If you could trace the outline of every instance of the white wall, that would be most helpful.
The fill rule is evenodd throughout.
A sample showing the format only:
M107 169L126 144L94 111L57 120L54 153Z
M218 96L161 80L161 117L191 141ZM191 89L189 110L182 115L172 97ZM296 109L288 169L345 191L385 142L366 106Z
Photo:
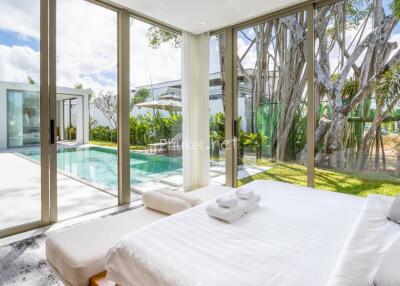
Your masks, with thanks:
M7 149L7 94L8 90L24 91L33 92L39 92L39 86L35 84L19 83L8 82L0 81L0 149ZM87 90L61 87L57 87L57 100L65 98L78 97L82 98L83 102L83 108L81 104L82 113L81 114L82 129L81 140L79 140L83 143L87 143L89 139L89 124L88 101L88 97L89 91ZM57 126L61 125L60 117L58 117L58 122ZM59 108L56 109L59 111Z

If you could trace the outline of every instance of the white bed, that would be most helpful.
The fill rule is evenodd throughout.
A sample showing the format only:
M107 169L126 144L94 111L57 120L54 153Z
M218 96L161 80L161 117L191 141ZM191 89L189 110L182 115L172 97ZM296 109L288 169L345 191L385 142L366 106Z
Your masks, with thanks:
M205 209L209 202L161 220L128 235L118 242L108 253L106 262L107 278L124 286L134 285L143 286L170 286L174 285L191 286L204 285L211 286L236 285L311 286L327 285L329 280L330 285L347 285L335 283L335 277L331 278L332 270L336 269L335 275L339 275L341 252L349 242L349 237L356 232L353 228L358 225L366 199L348 195L312 189L279 182L265 181L253 181L246 186L262 196L260 208L252 213L231 224L227 224L207 216Z

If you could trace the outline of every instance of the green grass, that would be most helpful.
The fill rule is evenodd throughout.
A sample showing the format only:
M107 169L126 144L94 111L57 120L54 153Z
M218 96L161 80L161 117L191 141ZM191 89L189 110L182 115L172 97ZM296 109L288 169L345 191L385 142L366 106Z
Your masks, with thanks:
M392 196L394 196L400 193L400 180L394 178L389 180L388 176L383 176L379 174L369 174L352 172L346 173L343 172L331 171L315 168L315 180L316 188L319 189L366 197L369 194L382 194ZM250 182L254 180L270 180L281 181L306 186L307 178L307 169L303 166L298 164L280 163L266 162L261 165L273 166L273 168L265 172L248 177L239 180L239 186Z
M100 141L94 140L96 141L89 141L90 144L101 146L108 147L112 147L117 148L117 143L105 141ZM146 150L149 149L145 146L139 146L131 145L130 148L132 150Z

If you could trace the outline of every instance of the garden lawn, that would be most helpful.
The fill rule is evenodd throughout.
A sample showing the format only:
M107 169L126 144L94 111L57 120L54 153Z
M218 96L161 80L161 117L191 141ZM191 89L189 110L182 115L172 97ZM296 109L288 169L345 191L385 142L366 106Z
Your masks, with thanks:
M370 194L382 194L392 196L400 194L400 180L396 179L389 180L388 176L384 176L375 174L346 173L326 170L315 168L315 184L317 189L332 191L365 197ZM265 172L241 179L238 182L240 186L254 180L272 180L286 182L294 184L306 186L307 182L307 172L305 167L299 164L275 163L272 166L273 168ZM376 178L378 176L383 177L383 179ZM267 163L262 165L271 165Z
M94 140L96 141L89 141L89 144L101 146L106 147L112 147L117 148L117 143L113 142L105 141L100 141ZM146 150L148 149L147 146L139 146L131 145L130 148L132 150Z

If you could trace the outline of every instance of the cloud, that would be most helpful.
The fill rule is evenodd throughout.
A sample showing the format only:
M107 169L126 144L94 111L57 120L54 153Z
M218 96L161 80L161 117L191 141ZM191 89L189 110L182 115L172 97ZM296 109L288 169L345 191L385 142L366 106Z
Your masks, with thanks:
M103 74L108 73L117 73L117 13L82 0L58 0L57 6L57 85L62 86L73 86L77 83L82 83L85 88L91 88L96 91L102 89L116 91L117 85L116 80L104 80Z
M254 68L257 58L257 53L254 44L250 49L250 50L246 55L242 62L243 67L246 69ZM250 44L250 42L239 37L237 39L237 53L240 58L242 57L248 48Z
M170 43L163 43L158 49L154 49L149 46L146 33L151 26L148 24L136 19L132 21L130 34L131 38L131 86L137 87L138 86L147 85L151 83L158 83L167 81L178 80L181 78L181 49L172 47Z
M73 87L77 83L82 83L85 88L91 88L96 91L103 89L116 92L117 86L116 78L117 70L117 13L82 0L57 0L57 86ZM181 53L180 49L173 48L169 43L163 44L160 48L155 50L149 47L146 32L151 25L135 20L131 28L131 86L144 85L166 81L181 79ZM0 0L0 30L12 32L19 38L34 38L39 40L40 34L39 1L25 0ZM34 51L30 46L8 46L0 40L0 80L27 82L28 75L39 82L40 66L40 53Z
M210 73L213 73L220 72L221 68L220 69L219 50L219 41L216 35L210 37L209 52L209 67Z
M9 31L18 33L21 38L31 37L39 40L40 32L40 1L24 0L0 0L0 30Z
M40 76L40 72L39 68L40 64L40 53L35 51L28 47L14 46L10 47L0 44L0 80L4 81L19 82L27 82L28 75L37 82L39 82Z

